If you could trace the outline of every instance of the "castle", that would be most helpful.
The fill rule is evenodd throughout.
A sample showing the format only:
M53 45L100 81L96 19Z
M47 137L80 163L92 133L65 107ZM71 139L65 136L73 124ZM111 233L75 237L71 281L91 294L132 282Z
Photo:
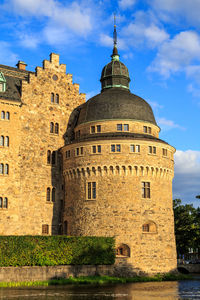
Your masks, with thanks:
M79 85L72 83L72 74L66 74L66 66L59 63L59 55L52 53L49 60L43 60L43 67L37 67L35 72L26 71L26 63L19 61L16 68L0 65L0 200L0 235L19 235L64 234L78 236L114 236L116 240L116 257L119 264L129 265L136 272L150 273L167 272L176 269L176 257L172 201L173 157L175 149L158 137L160 129L156 122L150 105L143 99L131 93L129 89L130 79L128 69L119 59L116 43L114 43L112 59L102 70L101 78L102 92L85 102L85 94L79 94Z

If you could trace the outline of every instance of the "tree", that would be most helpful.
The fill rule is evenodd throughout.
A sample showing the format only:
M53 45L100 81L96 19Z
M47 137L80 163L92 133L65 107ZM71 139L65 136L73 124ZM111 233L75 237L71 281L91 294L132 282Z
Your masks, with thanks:
M199 199L200 199L200 195L197 195L196 198Z
M198 213L191 203L190 204L182 205L180 199L175 199L174 201L173 199L174 215L175 227L175 231L177 250L178 255L188 253L189 248L198 248L198 242L199 238L198 229L198 224L200 223L199 219L197 224L197 220L200 216L200 210L199 208Z

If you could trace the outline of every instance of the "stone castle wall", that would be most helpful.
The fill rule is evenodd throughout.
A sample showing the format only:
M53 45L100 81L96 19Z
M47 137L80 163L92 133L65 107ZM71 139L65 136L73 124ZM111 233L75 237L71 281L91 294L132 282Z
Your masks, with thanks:
M172 190L173 168L174 164L173 160L174 148L169 145L157 140L152 140L147 138L141 139L121 139L114 137L110 139L101 139L101 134L96 134L94 138L90 132L91 139L82 140L82 133L84 137L85 131L80 131L80 142L77 140L73 143L62 148L63 158L64 158L63 169L65 180L66 191L65 196L64 219L66 223L68 234L77 236L82 235L93 236L114 236L116 240L116 249L123 245L127 245L130 250L130 254L126 259L126 267L130 272L144 274L154 274L160 272L168 272L176 269L176 256L174 232L174 224L172 204ZM96 199L88 199L88 183L96 182ZM150 182L150 197L144 198L142 195L142 182ZM131 144L139 145L141 150L137 153L130 153L130 146ZM120 145L122 151L113 153L111 151L111 144ZM91 153L94 145L101 145L101 153ZM104 120L101 124L102 134L109 127ZM147 224L153 229L148 232L143 231L143 225ZM149 153L149 146L156 147L156 154ZM93 125L92 121L90 124L86 124L87 130ZM167 156L163 155L163 149L167 149ZM77 154L77 148L82 149L82 153ZM122 255L122 263L123 264L124 255ZM141 122L141 127L146 124ZM67 152L70 151L70 158Z
M49 234L56 234L59 232L61 223L61 211L63 200L63 194L64 186L61 173L62 164L59 150L64 144L63 136L66 130L69 116L73 109L85 101L85 94L79 94L79 86L72 83L72 74L66 74L66 65L59 64L59 55L51 54L50 61L45 60L42 67L36 67L36 73L29 73L29 81L22 81L22 90L21 103L18 104L9 100L0 102L0 113L2 110L10 112L10 121L0 120L0 135L8 135L10 140L10 147L0 147L0 162L9 163L9 175L0 175L1 195L8 197L8 208L0 209L0 234L6 235L13 234L42 234L42 225L48 225L49 229ZM51 191L55 187L55 202L52 202L52 198L47 202L47 188L49 187ZM47 162L47 151L56 152L55 162L52 166L52 161ZM50 123L59 124L58 133L50 131ZM56 103L56 93L59 97L59 103ZM54 92L54 102L52 102L51 95Z

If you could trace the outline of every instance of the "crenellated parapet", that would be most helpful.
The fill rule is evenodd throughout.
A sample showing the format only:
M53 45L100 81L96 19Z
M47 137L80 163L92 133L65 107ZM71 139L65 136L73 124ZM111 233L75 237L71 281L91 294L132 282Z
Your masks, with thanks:
M174 173L172 169L159 167L158 166L136 165L104 165L98 166L100 165L97 165L93 166L86 166L79 168L75 168L65 169L63 173L67 178L68 180L72 180L84 177L89 178L89 177L102 176L125 176L142 177L146 177L167 180L172 180Z

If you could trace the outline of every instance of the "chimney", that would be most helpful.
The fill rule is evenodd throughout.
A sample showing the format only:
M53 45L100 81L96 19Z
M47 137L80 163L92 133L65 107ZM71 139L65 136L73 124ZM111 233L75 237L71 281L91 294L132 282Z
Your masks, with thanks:
M16 65L19 70L26 70L26 66L28 65L24 62L19 60L17 64Z

